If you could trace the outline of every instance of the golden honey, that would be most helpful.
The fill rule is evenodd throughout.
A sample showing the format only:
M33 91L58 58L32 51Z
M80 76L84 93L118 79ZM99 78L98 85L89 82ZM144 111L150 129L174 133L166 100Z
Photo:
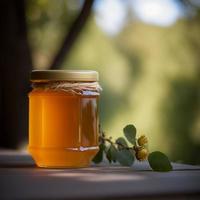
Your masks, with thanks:
M31 80L33 83L33 89L29 94L29 145L28 149L36 163L40 167L56 168L79 167L84 167L89 165L92 159L98 151L98 128L99 124L98 117L98 102L100 87L98 84L98 73L94 71L56 70L47 70L43 71L32 71Z

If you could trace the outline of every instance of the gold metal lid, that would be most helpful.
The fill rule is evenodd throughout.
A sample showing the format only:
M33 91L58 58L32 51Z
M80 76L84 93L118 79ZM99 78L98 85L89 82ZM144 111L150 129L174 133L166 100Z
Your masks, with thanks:
M85 82L90 81L98 81L99 79L98 72L90 70L33 70L31 73L31 81L35 82L42 81L81 81Z

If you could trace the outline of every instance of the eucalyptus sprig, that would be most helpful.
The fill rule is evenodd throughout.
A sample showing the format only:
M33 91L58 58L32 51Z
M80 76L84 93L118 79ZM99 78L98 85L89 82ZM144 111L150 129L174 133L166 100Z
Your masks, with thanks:
M140 161L148 160L150 167L155 171L165 172L170 171L172 170L172 166L167 156L163 153L159 151L157 151L149 153L148 148L148 141L147 136L143 135L136 139L136 135L137 131L134 125L130 124L126 126L125 126L123 130L124 136L126 137L119 137L114 141L113 142L112 137L106 137L105 133L101 131L101 135L99 137L99 151L95 157L94 156L93 162L97 164L101 162L102 162L104 157L111 163L119 162L121 165L126 166L132 166L135 160L136 159Z

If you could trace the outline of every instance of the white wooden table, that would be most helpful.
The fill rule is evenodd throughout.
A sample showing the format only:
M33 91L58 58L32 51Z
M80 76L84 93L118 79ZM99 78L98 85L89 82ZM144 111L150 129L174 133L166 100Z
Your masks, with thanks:
M88 168L76 169L45 169L37 168L29 155L21 152L0 150L0 200L5 199L71 199L113 199L117 200L136 199L194 199L200 199L200 166L195 166L179 164L173 164L174 170L175 171L162 173L156 172L152 172L149 167L147 162L139 163L135 163L132 168L117 166L111 166L107 164L96 166L94 165Z

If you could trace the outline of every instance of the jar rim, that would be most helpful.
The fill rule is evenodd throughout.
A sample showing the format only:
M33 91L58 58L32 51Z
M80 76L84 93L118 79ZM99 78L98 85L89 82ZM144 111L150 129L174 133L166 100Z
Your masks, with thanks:
M89 70L32 70L31 74L31 78L30 78L32 82L36 82L45 81L43 82L50 81L81 81L85 82L90 81L97 81L99 80L99 76L97 71Z

